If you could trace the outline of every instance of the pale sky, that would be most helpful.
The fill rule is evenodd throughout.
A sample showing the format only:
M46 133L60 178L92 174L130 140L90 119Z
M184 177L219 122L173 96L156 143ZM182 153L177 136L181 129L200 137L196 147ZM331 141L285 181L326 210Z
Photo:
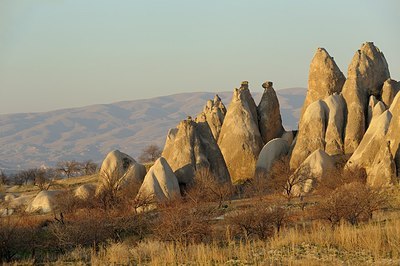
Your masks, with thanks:
M325 47L346 75L347 67L356 50L366 41L372 41L383 51L388 62L392 78L400 80L400 1L352 0L331 1L315 0L294 1L240 0L167 0L118 1L90 0L0 0L0 113L33 112L119 101L146 98L183 92L202 91L226 91L238 86L242 80L249 80L251 90L260 90L263 80L272 80L276 89L307 86L308 67L317 47Z

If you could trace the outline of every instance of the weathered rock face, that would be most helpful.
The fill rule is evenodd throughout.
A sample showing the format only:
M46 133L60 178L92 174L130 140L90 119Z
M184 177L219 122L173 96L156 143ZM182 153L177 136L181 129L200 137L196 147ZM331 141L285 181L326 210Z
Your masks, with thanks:
M146 173L146 169L145 166L138 163L130 156L117 150L114 150L107 154L106 158L103 161L99 174L99 183L98 192L102 191L106 187L111 186L115 188L121 188L132 182L141 183Z
M392 114L392 119L389 126L388 132L386 136L386 140L390 142L390 150L395 161L397 170L397 176L400 177L400 122L400 93L398 93L394 99L389 109L389 110Z
M28 206L26 210L26 212L30 212L30 213L34 212L38 212L47 213L52 212L56 206L56 196L63 192L61 191L42 191L37 194L37 195L33 200Z
M258 156L263 146L263 142L259 131L257 113L257 109L249 90L247 82L243 82L240 88L234 90L233 96L223 123L218 142L220 148L224 158L230 174L232 182L236 183L253 177Z
M280 138L276 138L274 139L269 141L262 149L259 155L256 165L256 175L260 174L263 175L268 175L274 162L280 159L284 156L288 154L289 150L289 143L284 139Z
M345 77L333 59L324 48L318 48L314 56L310 65L308 82L308 86L307 95L303 106L301 118L309 105L315 101L326 98L328 96L334 93L340 93L345 81Z
M218 139L222 126L226 112L226 109L219 96L217 95L216 94L213 100L208 100L203 110L203 114L199 114L201 115L205 115L208 124L215 139L218 140Z
M325 147L325 152L330 155L336 155L345 153L344 152L343 142L343 138L345 107L346 109L344 100L342 96L337 94L333 94L325 99L324 100L327 106L328 120L325 137L326 146Z
M284 132L284 129L282 125L282 121L280 111L279 102L275 91L273 88L273 83L269 81L262 84L264 91L261 100L257 108L259 121L258 122L261 135L264 143L266 143L275 138L281 137Z
M315 181L321 181L325 175L335 168L334 159L325 152L319 149L310 154L299 167L291 177L297 179L298 183L293 188L294 195L299 196L310 192L313 188Z
M290 166L293 170L294 169L298 168L303 161L313 152L318 149L323 150L325 149L325 136L327 120L326 117L326 110L327 108L325 102L321 100L317 100L308 106L308 107L301 119L299 126L299 130L295 146L291 155Z
M96 185L92 184L84 184L80 186L74 191L74 196L80 199L84 200L88 200L94 197L95 195L96 189Z
M367 184L373 187L386 187L391 185L395 183L396 169L395 163L392 155L390 151L390 146L388 142L383 145L378 153L377 153L372 165L367 170Z
M381 97L383 102L386 106L388 108L392 104L393 100L396 95L400 90L400 82L398 82L392 79L387 79L384 83L382 90L382 97Z
M385 57L373 43L367 42L362 45L361 49L356 52L348 68L348 76L343 88L342 93L347 105L347 123L345 131L345 153L353 153L361 141L361 140L366 130L366 122L368 118L366 113L369 96L373 95L378 98L380 97L383 84L390 76L388 66Z
M214 176L221 182L228 181L229 179L229 174L221 152L212 134L204 113L197 118L197 123L190 118L186 120L181 121L177 128L171 129L168 135L162 155L169 163L178 179L179 183L184 184L188 184L192 182L197 169L204 168L209 169Z
M179 198L181 197L180 190L177 177L176 177L168 163L163 157L160 157L149 170L144 179L143 183L138 192L137 198L142 199L152 199L155 203L159 203L164 202L168 200Z

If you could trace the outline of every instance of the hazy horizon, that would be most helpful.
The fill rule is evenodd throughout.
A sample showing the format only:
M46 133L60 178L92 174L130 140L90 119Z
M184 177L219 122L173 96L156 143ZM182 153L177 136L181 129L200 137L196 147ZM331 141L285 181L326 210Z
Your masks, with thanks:
M317 47L325 47L346 76L348 63L364 41L373 41L383 52L388 62L392 78L399 79L400 67L399 35L395 33L400 22L397 12L400 8L400 1L335 1L331 3L316 1L251 1L204 1L200 2L184 1L117 1L17 1L5 0L0 3L0 113L40 112L82 106L148 98L178 93L200 91L229 91L238 86L242 80L248 80L252 90L260 90L263 80L272 80L276 89L307 86L309 64Z

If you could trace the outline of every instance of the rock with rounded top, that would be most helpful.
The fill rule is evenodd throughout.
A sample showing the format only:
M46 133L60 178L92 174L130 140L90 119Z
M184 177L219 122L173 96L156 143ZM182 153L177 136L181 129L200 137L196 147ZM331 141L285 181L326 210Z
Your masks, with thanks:
M95 184L84 184L75 189L74 194L75 197L78 198L82 200L88 200L94 198L96 190L96 188L97 188Z
M39 192L33 200L28 206L26 210L26 212L32 213L33 212L37 212L48 213L54 211L57 206L57 204L56 197L62 193L63 192L58 190L50 191L42 190L44 191Z
M297 137L296 143L292 152L290 162L290 167L293 169L297 169L306 158L313 152L318 149L323 150L325 149L325 136L327 121L326 111L327 107L325 102L321 100L317 100L308 106L308 107L301 119L299 126L299 131Z
M311 62L309 70L308 86L307 95L303 107L301 115L301 118L309 105L317 100L323 99L330 95L334 93L340 93L346 79L334 60L324 48L318 48Z
M243 82L240 88L234 90L233 96L223 123L218 142L220 148L227 166L233 183L238 183L253 177L258 156L263 146L263 142L259 131L257 113L257 108L248 88L248 82Z
M168 162L177 177L180 184L189 184L192 182L197 169L204 168L209 169L216 179L222 182L229 181L230 177L224 160L216 141L213 136L207 121L206 115L202 112L194 122L191 118L181 121L176 129L171 129L168 134L162 155Z
M294 131L286 131L282 134L281 138L287 141L289 145L289 146L293 143L295 136Z
M161 203L166 201L180 198L181 196L178 180L170 166L164 157L160 157L149 170L145 177L143 182L138 192L137 199L143 200L147 199L147 202L154 203Z
M289 150L289 143L284 139L280 138L276 138L272 140L271 140L266 144L265 144L260 153L256 164L256 175L268 175L274 162L280 159L288 154Z
M362 45L361 49L356 52L348 68L348 74L347 79L343 87L342 93L347 105L347 122L345 132L345 153L353 153L361 141L366 130L368 116L366 112L368 103L368 98L372 95L379 98L381 94L383 84L390 76L388 66L385 58L382 52L371 42L367 42Z
M400 90L400 82L398 82L395 80L391 79L387 79L384 83L382 90L382 95L381 97L383 102L386 106L388 108L390 107L396 95Z
M257 108L258 113L259 125L260 132L264 143L266 143L275 138L281 137L284 132L284 129L282 125L279 102L275 91L273 88L273 83L270 81L266 81L262 86L264 89L263 95Z

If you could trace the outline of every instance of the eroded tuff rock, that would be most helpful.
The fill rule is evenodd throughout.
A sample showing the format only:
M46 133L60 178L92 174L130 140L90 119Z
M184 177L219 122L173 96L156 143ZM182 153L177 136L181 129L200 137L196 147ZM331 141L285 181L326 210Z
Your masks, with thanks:
M256 164L256 170L255 174L258 175L268 175L274 162L280 159L284 156L288 154L289 150L289 143L284 139L280 138L276 138L272 140L271 140L266 144L265 144L260 153Z
M199 114L201 115L205 115L208 124L215 139L218 140L218 139L222 126L226 112L226 108L218 95L215 95L214 99L212 100L208 100L203 110L203 114Z
M263 95L257 108L259 122L259 128L264 144L275 138L281 137L284 132L284 129L282 125L279 102L275 91L273 88L273 82L267 81L261 85L264 89Z
M342 95L334 94L324 99L327 107L326 112L328 115L328 121L326 129L325 140L326 144L325 148L325 152L330 155L336 155L344 153L343 140L343 135L345 116L344 118L345 112L345 103Z
M303 107L301 115L301 118L309 105L317 100L323 99L330 95L334 93L340 93L345 81L345 77L333 59L324 48L318 48L311 62L309 70L308 86L307 95Z
M383 84L390 76L388 66L385 58L382 52L371 42L367 42L362 45L361 49L356 52L348 68L348 74L347 79L343 87L342 93L347 105L347 121L345 131L345 138L344 142L345 146L345 153L353 153L360 143L363 136L366 130L367 120L368 119L366 111L367 110L368 98L372 95L379 98L381 94Z
M42 190L44 191L39 192L33 200L28 206L26 210L26 212L32 213L33 212L37 212L48 213L53 211L57 206L56 197L62 193L63 192L59 190L49 191Z
M229 180L229 174L221 152L213 136L204 113L203 113L197 117L197 122L193 121L190 117L186 120L181 121L176 129L171 129L168 134L162 155L168 162L178 179L179 183L184 184L188 184L192 182L197 169L204 168L208 168L218 181L224 182Z
M395 183L396 177L395 179L396 173L396 166L392 155L390 149L390 145L387 141L382 147L381 145L380 151L376 155L371 167L367 168L367 184L374 187L386 187L391 185Z
M84 184L80 186L74 191L74 196L82 200L88 200L94 197L95 195L96 189L96 185L92 184Z
M388 131L386 136L386 140L390 142L390 150L395 161L397 170L397 176L400 177L400 93L398 93L394 99L389 109L389 110L392 114L392 119L390 123Z
M242 82L242 86L238 89L234 90L233 96L223 123L218 142L220 148L224 158L230 174L232 182L236 183L253 177L258 156L263 146L263 142L260 134L258 125L257 108L248 88L248 82Z
M146 173L146 169L144 165L136 162L133 158L126 154L121 152L118 150L114 150L107 154L106 158L103 160L99 174L99 185L97 190L97 194L104 190L104 188L110 188L110 186L115 189L119 189L133 182L141 184Z
M325 102L321 100L317 100L308 106L308 107L301 119L299 126L299 130L294 148L291 155L290 166L293 170L294 169L298 168L303 161L313 152L318 149L323 150L325 149L325 135L327 122L326 115L326 111L327 107Z
M398 82L392 79L387 79L384 83L382 90L382 95L381 97L383 102L386 106L388 108L390 107L396 95L400 90L400 82Z
M140 188L138 194L136 198L140 201L140 200L152 203L148 206L143 206L137 211L143 211L156 208L157 203L161 203L170 200L180 198L181 196L178 180L173 171L166 160L162 157L160 157L149 170L144 179L143 183Z

